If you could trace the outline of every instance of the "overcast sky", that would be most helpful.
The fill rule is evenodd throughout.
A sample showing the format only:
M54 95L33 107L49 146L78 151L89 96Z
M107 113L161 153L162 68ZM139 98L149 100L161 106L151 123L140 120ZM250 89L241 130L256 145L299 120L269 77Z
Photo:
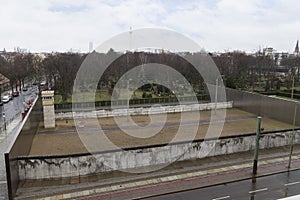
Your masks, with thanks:
M4 48L10 52L16 46L28 49L32 52L50 51L67 51L72 48L84 52L88 51L90 41L97 46L114 35L127 31L131 28L135 29L152 27L165 28L179 32L191 38L207 51L221 51L234 50L255 51L262 47L273 47L279 51L285 51L292 52L296 44L296 40L300 38L300 0L187 0L131 0L127 1L85 0L0 0L0 15L1 19L0 38L0 51Z

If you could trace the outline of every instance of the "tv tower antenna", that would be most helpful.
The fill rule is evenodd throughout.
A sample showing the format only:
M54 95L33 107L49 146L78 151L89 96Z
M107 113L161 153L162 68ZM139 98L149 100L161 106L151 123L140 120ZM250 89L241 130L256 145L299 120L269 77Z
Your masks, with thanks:
M129 34L129 52L132 48L131 46L132 44L132 36L133 30L132 32L132 27L130 27Z

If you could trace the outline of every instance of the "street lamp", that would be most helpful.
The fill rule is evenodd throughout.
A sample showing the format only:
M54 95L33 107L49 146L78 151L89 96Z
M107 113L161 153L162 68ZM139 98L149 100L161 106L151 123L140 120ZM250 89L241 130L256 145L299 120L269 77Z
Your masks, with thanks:
M222 80L223 75L219 75L216 79L216 84L215 88L216 86L215 91L215 101L214 114L216 115L217 104L218 98L218 93L219 79L221 78Z
M294 78L295 78L293 74L292 77L292 88L291 95L291 99L293 99L294 93L294 85L295 83Z
M259 143L261 130L261 121L262 117L260 116L258 116L257 119L257 123L256 138L255 150L254 154L253 169L253 174L255 175L257 174L258 158Z
M2 116L4 124L4 131L6 131L6 115L4 111L2 114Z

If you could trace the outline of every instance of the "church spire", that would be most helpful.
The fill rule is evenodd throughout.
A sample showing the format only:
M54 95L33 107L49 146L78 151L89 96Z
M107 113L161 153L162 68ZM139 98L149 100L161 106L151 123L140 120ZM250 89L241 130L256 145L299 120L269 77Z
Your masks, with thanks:
M296 46L294 52L295 55L299 55L299 40L297 40Z

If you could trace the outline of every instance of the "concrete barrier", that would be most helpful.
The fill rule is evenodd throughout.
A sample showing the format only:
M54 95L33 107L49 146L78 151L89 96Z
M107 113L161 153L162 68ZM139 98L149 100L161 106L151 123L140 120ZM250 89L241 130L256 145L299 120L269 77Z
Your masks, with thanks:
M17 130L15 131L17 132L14 137L11 141L11 143L8 148L4 155L5 159L6 171L7 184L8 192L8 198L13 199L19 183L18 164L16 159L20 156L25 156L29 155L33 139L36 133L40 123L43 117L42 112L42 105L41 100L37 97L33 103L32 107L29 110L27 114Z
M57 112L55 116L56 120L68 119L72 119L75 114L77 118L88 118L93 116L97 116L98 118L105 117L123 116L132 115L139 115L158 114L169 113L184 112L202 110L207 110L214 109L215 107L215 103L206 103L204 104L200 104L178 105L172 106L152 107L148 107L142 108L144 107L124 109L125 108L123 108L111 110L99 110L91 112L76 112L58 113ZM218 102L217 104L217 109L232 108L232 103L231 101L229 102Z
M175 154L184 154L178 159L181 161L202 158L206 156L212 156L223 155L254 150L255 144L255 133L251 133L253 134L229 136L214 139L193 141L190 146L190 142L184 142L168 145L162 144L149 146L130 148L125 151L121 151L117 150L97 153L96 155L84 154L56 156L32 157L19 157L18 162L19 176L20 180L31 179L42 179L59 178L77 176L81 176L91 174L111 171L114 170L107 166L113 166L117 170L138 168L139 167L152 166L169 163L171 162L170 158ZM262 134L260 141L260 149L288 146L292 135L292 130L286 130L284 131L279 131L266 133ZM296 130L295 143L300 144L300 130ZM212 150L208 151L212 146L213 146ZM189 146L188 150L184 152L187 148Z

